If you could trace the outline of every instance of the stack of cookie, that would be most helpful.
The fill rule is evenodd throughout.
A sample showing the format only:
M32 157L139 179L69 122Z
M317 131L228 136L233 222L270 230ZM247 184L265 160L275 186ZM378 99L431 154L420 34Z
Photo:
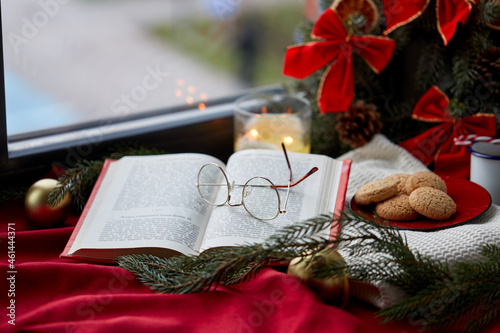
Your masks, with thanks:
M445 182L439 176L432 172L426 171L410 174L393 174L381 180L370 182L359 188L354 197L357 204L361 206L375 204L375 212L382 218L394 221L409 221L414 220L422 216L435 220L445 220L451 217L456 211L456 205L454 201L447 193L447 187Z

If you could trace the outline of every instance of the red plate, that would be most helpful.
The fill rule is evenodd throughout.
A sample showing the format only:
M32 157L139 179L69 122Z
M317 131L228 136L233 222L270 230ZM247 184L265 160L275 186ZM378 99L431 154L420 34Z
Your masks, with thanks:
M492 202L490 195L484 188L477 184L464 179L449 177L442 177L446 184L448 189L448 193L455 202L457 206L457 211L448 220L442 221L437 221L422 217L416 220L410 221L387 221L394 227L407 230L432 231L456 226L467 223L476 218L486 211L490 206ZM355 212L362 213L372 218L374 217L374 205L364 206L358 206L353 198L351 201L351 207Z

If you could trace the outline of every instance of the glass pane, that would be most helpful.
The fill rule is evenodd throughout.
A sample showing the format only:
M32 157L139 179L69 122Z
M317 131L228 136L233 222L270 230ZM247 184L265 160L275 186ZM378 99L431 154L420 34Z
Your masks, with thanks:
M260 177L255 177L248 181L244 189L243 201L245 207L250 214L259 219L268 220L276 218L279 213L279 196L277 191L273 184L267 179Z
M297 0L94 0L1 0L8 131L9 135L112 117L125 120L133 114L176 106L188 106L203 110L208 100L233 95L248 87L282 83L287 79L281 75L282 61L286 46L294 43L294 36L303 18L303 0Z
M199 173L198 178L198 189L200 194L204 200L213 205L222 205L226 203L228 199L229 193L229 188L226 177L222 171L217 165L208 164L203 166Z

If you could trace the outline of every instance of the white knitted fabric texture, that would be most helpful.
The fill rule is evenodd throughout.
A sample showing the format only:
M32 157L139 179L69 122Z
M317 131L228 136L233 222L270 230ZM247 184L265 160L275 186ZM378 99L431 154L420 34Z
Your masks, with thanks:
M475 219L471 223L436 231L400 231L406 238L410 248L420 253L448 263L453 267L453 263L461 261L470 261L480 259L480 247L485 244L494 244L500 246L500 206L492 205L486 213ZM373 140L364 146L349 152L337 159L349 159L353 160L345 204L349 205L351 200L357 189L368 182L383 178L394 173L411 173L428 170L425 166L405 150L389 141L385 136L379 134L375 136ZM362 299L380 308L389 306L402 299L404 295L401 291L389 285L375 281L372 285L353 285L351 289L351 295Z

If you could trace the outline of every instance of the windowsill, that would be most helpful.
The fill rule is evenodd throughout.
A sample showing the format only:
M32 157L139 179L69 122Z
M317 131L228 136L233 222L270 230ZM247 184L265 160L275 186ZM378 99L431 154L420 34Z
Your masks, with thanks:
M209 154L225 161L233 151L233 102L239 95L209 102L204 110L194 109L188 109L166 110L131 116L127 119L105 119L101 121L75 126L70 126L32 133L10 136L8 146L9 154L7 162L0 167L0 179L9 182L26 173L42 172L55 165L61 166L66 168L75 166L77 162L99 158L110 153L111 149L119 143L128 142L140 143L146 146L160 148L168 152L193 152ZM247 91L242 93L282 92L282 88L278 85Z
M159 131L167 131L173 129L211 121L222 118L232 117L233 111L231 102L208 107L204 110L193 110L169 113L161 115L136 119L129 121L117 122L115 123L111 120L102 120L99 125L77 130L15 141L8 144L9 150L9 157L16 158L33 154L38 154L83 144L90 144L97 145L101 142L113 140L122 139Z

